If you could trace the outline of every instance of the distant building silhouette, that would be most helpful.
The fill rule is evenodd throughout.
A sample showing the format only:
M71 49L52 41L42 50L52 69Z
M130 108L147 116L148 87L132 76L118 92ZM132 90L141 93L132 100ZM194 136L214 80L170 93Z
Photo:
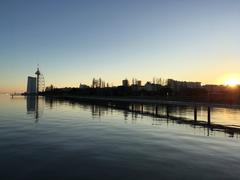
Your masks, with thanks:
M142 85L141 80L137 80L136 83L137 86L142 86L141 83Z
M34 77L30 77L29 75L28 79L27 90L27 94L36 94L37 92L37 79Z
M80 84L79 88L82 89L86 89L91 88L89 86L84 84Z
M106 87L105 84L106 84L105 81L103 81L100 77L99 79L93 78L92 82L92 86L90 87L95 88L105 88Z
M168 79L167 82L167 86L172 89L177 90L183 89L186 88L201 88L201 82L195 82L179 81L171 79Z
M48 92L50 92L54 90L54 86L53 85L49 85L51 86L46 87L45 91Z
M144 86L143 90L144 89L146 91L150 92L157 91L161 86L162 85L152 83L148 81Z
M147 82L144 87L144 90L149 91L153 91L154 87L153 89L153 86L151 82Z
M122 80L122 86L124 87L128 87L129 86L129 82L128 79L124 79L126 80Z
M226 86L222 85L216 85L206 84L208 85L204 85L203 88L206 89L211 92L222 92L226 90L228 88Z

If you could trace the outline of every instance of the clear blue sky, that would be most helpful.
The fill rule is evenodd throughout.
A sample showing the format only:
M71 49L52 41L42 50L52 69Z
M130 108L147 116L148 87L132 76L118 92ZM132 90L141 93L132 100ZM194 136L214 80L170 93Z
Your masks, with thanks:
M122 79L135 77L144 81L151 80L153 76L165 78L172 78L180 80L202 81L204 83L218 83L220 77L228 73L240 73L240 0L178 0L174 1L168 0L163 1L159 0L14 0L0 0L0 91L13 91L24 90L26 86L26 79L28 75L33 75L38 63L45 76L47 85L52 84L60 87L71 86L78 86L80 82L89 84L93 77L100 77L110 83L119 84Z

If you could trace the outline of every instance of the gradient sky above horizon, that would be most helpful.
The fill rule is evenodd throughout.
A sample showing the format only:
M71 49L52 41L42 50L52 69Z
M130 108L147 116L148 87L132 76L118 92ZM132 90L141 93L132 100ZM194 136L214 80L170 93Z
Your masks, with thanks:
M179 80L198 81L205 83L222 83L223 76L230 74L240 75L240 1L236 0L174 0L84 0L0 0L0 92L7 91L24 91L26 87L27 75L34 75L38 63L45 77L47 85L52 84L59 87L72 86L79 86L80 82L90 84L93 77L100 77L111 84L120 84L122 79L135 77L146 82L154 77L171 78Z

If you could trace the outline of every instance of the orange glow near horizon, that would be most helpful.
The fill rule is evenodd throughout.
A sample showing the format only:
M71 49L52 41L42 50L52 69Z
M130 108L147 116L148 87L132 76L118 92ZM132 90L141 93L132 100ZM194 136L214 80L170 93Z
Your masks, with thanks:
M225 84L226 85L233 87L234 87L240 84L240 82L236 79L230 79L226 81Z
M232 87L237 87L235 86L240 85L240 74L227 74L229 75L225 75L222 79L222 81L224 84L225 85Z

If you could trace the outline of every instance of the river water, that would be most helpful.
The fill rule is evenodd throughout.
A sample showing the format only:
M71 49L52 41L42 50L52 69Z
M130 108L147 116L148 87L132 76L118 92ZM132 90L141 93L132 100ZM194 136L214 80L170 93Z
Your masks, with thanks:
M31 179L98 179L144 179L148 180L163 179L240 179L240 141L238 133L227 133L221 130L185 123L180 121L134 113L128 111L92 104L53 100L48 100L40 97L37 101L35 97L30 98L18 97L11 98L7 95L0 95L0 180L20 179L24 180ZM212 111L212 123L239 127L240 111L236 109L218 109ZM177 117L185 117L191 119L193 110L187 107L182 108L176 107L171 109L171 114ZM204 121L206 117L206 111L203 107L198 109L198 118ZM152 107L145 106L144 111L151 111ZM164 108L160 108L158 113L164 112Z

